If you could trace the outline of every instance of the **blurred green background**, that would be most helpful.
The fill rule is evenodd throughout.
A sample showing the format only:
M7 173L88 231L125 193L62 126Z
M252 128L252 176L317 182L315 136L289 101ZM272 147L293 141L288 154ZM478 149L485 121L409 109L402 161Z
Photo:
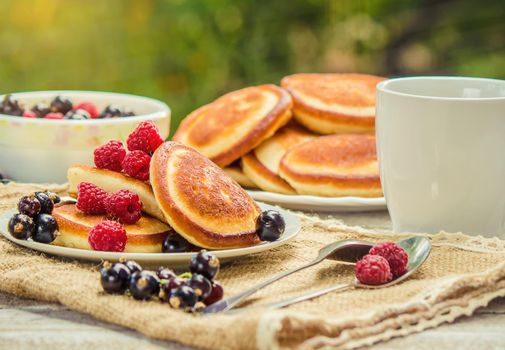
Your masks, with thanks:
M1 0L0 5L0 92L8 92L46 89L86 89L124 92L155 97L168 103L173 109L173 131L184 116L194 109L225 92L249 85L268 82L277 83L284 75L296 72L361 72L389 76L435 74L505 77L505 1L473 0L305 0L221 0L209 1L187 0L168 1L154 0Z

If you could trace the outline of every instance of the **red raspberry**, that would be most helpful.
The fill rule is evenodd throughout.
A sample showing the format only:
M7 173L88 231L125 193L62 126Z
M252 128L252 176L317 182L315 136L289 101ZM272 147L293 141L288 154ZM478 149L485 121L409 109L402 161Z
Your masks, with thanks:
M85 182L81 182L77 187L78 192L77 199L76 208L86 214L91 214L93 215L106 214L104 202L108 194L102 189L94 184Z
M109 220L104 220L93 227L89 234L88 241L91 246L94 250L103 251L107 251L120 252L124 251L127 241L127 234L125 228L119 223L115 221Z
M155 151L164 141L161 137L157 128L152 121L145 121L140 123L137 127L129 136L127 140L127 146L129 151L139 150L149 154Z
M49 113L44 116L45 119L64 119L64 114L57 112L53 112L55 113Z
M94 162L97 168L108 169L114 171L121 172L123 168L122 163L126 155L126 151L123 146L122 142L114 140L112 140L103 145L99 147L94 150Z
M23 113L23 117L28 118L37 118L37 115L32 111L26 111Z
M107 214L112 218L122 223L127 224L133 224L137 222L141 217L141 210L143 205L140 200L138 195L130 191L126 190L121 190L114 193L108 195L105 201L105 206Z
M135 150L128 153L125 157L122 163L123 168L125 173L130 176L139 180L144 181L148 181L149 177L150 162L151 158L148 154L144 152L139 150Z
M384 257L388 261L392 273L394 278L396 278L406 273L408 268L408 255L404 249L392 242L385 242L375 245L369 252L369 254L374 255L378 255Z
M360 283L371 285L378 285L386 283L391 281L393 277L390 270L390 267L386 259L381 256L377 255L372 255L368 254L356 263L356 277Z
M73 107L73 110L83 109L89 113L91 118L97 118L99 117L99 113L97 107L91 102L83 102Z

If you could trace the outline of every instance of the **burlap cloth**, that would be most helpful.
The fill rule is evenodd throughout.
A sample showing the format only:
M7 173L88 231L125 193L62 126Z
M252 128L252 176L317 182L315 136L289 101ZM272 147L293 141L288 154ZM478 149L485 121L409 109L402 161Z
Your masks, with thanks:
M476 308L487 305L494 298L505 295L505 241L454 234L442 233L432 236L433 250L428 260L414 276L401 284L388 288L373 290L358 289L337 293L331 293L314 300L294 305L286 309L269 311L258 310L232 315L196 316L177 311L156 301L140 302L124 296L107 295L102 292L96 265L49 257L14 245L0 238L0 290L19 296L64 304L71 309L92 315L97 318L137 330L149 336L208 349L304 349L337 348L350 349L421 331L453 320L462 315L471 315ZM295 267L314 258L319 248L332 241L349 238L367 239L375 241L399 239L402 235L370 231L361 228L345 226L338 220L322 220L312 217L301 215L302 231L293 242L271 251L238 259L222 269L218 278L224 286L226 295L232 295L276 273ZM266 303L292 296L308 290L353 279L353 266L327 261L278 282L255 295L249 303ZM12 207L20 196L35 190L37 186L12 184L0 186L0 212ZM52 185L44 188L62 192L65 187Z

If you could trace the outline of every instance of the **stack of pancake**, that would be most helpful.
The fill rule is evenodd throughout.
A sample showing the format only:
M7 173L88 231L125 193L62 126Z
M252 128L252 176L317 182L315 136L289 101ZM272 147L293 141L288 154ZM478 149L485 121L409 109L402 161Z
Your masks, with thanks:
M218 165L230 176L244 187L285 194L303 194L330 197L352 196L369 197L382 197L375 143L375 86L384 78L362 74L296 74L282 78L281 87L273 85L260 85L231 92L194 111L183 120L173 139L196 149Z
M260 208L248 194L216 164L192 148L176 142L166 142L159 147L152 156L150 168L150 182L144 182L118 172L78 164L68 169L69 195L76 197L78 185L82 182L92 183L110 193L124 189L135 192L143 203L143 216L136 224L124 225L127 234L127 242L125 252L161 252L163 242L168 235L179 234L194 246L209 249L226 249L250 246L260 242L256 232L256 221L261 212ZM65 204L54 209L53 214L59 225L60 233L53 244L83 249L92 249L88 241L88 235L93 226L107 218L102 215L88 215L77 210L74 204Z

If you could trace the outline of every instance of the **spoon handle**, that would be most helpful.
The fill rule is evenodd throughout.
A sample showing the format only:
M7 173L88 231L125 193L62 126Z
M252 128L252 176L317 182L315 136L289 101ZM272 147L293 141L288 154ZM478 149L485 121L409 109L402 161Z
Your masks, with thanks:
M241 293L226 299L217 302L205 308L202 312L205 314L210 314L228 311L233 308L245 299L258 291L263 288L277 281L294 273L312 266L323 260L319 258L309 263L287 271L280 273L248 289Z
M348 283L341 283L328 287L309 292L303 294L295 297L283 300L269 304L265 305L266 308L281 308L293 304L312 299L331 292L341 290L351 289L355 285Z

